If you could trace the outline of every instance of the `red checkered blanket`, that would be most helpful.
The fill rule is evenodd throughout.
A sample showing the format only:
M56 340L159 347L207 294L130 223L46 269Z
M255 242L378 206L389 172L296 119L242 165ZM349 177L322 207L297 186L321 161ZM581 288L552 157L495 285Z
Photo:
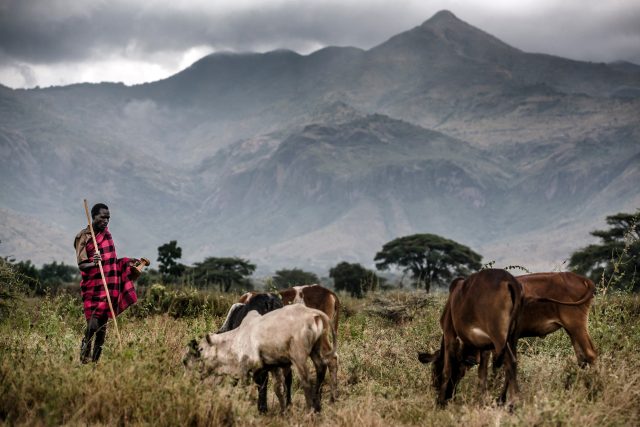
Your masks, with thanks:
M106 229L95 236L101 254L103 269L114 311L118 315L138 300L133 282L130 278L131 267L129 264L130 258L117 258L114 242L109 231ZM81 272L81 290L84 303L84 312L87 320L93 316L97 318L112 317L108 304L106 293L98 265L88 270ZM93 259L95 248L92 240L89 240L86 245L87 254L89 259Z

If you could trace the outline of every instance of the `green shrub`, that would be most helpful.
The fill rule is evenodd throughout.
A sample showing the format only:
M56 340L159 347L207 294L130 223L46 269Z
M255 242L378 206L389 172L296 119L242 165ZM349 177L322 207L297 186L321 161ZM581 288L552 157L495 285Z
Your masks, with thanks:
M230 306L235 302L236 296L232 294L226 294L214 292L206 292L191 288L178 289L159 284L155 284L146 289L145 294L141 296L137 304L133 306L131 310L134 316L142 317L155 314L167 314L174 318L191 317L195 317L203 315L210 316L225 316Z
M27 288L22 277L14 268L11 264L0 257L0 320L9 314L7 313L14 308L19 299L23 297L27 290Z

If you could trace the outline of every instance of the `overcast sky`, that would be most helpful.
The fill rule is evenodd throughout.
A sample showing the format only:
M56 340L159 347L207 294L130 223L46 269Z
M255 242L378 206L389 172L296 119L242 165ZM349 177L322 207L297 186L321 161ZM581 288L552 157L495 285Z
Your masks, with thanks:
M353 46L367 49L383 42L391 36L419 25L441 9L450 10L461 19L524 51L554 54L574 59L605 62L623 60L640 64L640 0L388 0L325 0L16 0L0 0L0 83L13 88L70 84L80 82L121 81L129 85L165 78L185 68L204 55L218 51L261 52L283 48L306 54L328 45Z

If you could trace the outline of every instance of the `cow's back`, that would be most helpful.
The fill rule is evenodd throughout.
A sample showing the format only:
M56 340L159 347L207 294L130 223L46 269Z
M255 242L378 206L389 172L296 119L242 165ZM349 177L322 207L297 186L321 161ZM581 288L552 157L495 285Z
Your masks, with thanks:
M292 342L303 345L316 343L322 335L326 334L330 328L329 318L321 311L297 303L269 312L258 318L252 319L250 323L243 322L239 328L241 335L247 338L247 344L252 346L259 345L261 356L267 364L277 364L284 361L283 355L290 355ZM283 360L275 360L279 358Z
M337 331L339 318L339 311L340 305L339 300L336 294L330 290L314 283L313 285L296 286L279 292L282 298L282 301L285 306L290 304L301 303L308 307L316 309L325 313L331 321L335 331Z
M521 284L510 274L504 270L494 269L487 269L471 275L465 281L458 281L451 291L450 296L449 307L451 319L456 334L465 342L469 343L478 348L488 348L493 346L498 353L502 351L509 335L516 329L521 310L523 293Z
M524 295L527 300L532 300L538 298L548 298L561 301L574 302L580 300L587 296L590 301L595 289L595 285L590 279L571 272L551 272L549 273L535 273L519 276L516 278L523 286Z

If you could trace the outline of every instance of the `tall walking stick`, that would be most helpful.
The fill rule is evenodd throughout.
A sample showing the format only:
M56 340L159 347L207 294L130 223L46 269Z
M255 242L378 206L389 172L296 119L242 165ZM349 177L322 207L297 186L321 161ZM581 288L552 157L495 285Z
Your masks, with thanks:
M99 259L98 265L105 290L108 303L111 312L115 327L116 334L117 334L120 347L122 346L121 337L119 331L115 313L112 304L109 291L103 269L102 263ZM84 206L92 239L94 246L95 250L99 252L99 248L96 240L88 207L87 201L88 200L84 199Z

